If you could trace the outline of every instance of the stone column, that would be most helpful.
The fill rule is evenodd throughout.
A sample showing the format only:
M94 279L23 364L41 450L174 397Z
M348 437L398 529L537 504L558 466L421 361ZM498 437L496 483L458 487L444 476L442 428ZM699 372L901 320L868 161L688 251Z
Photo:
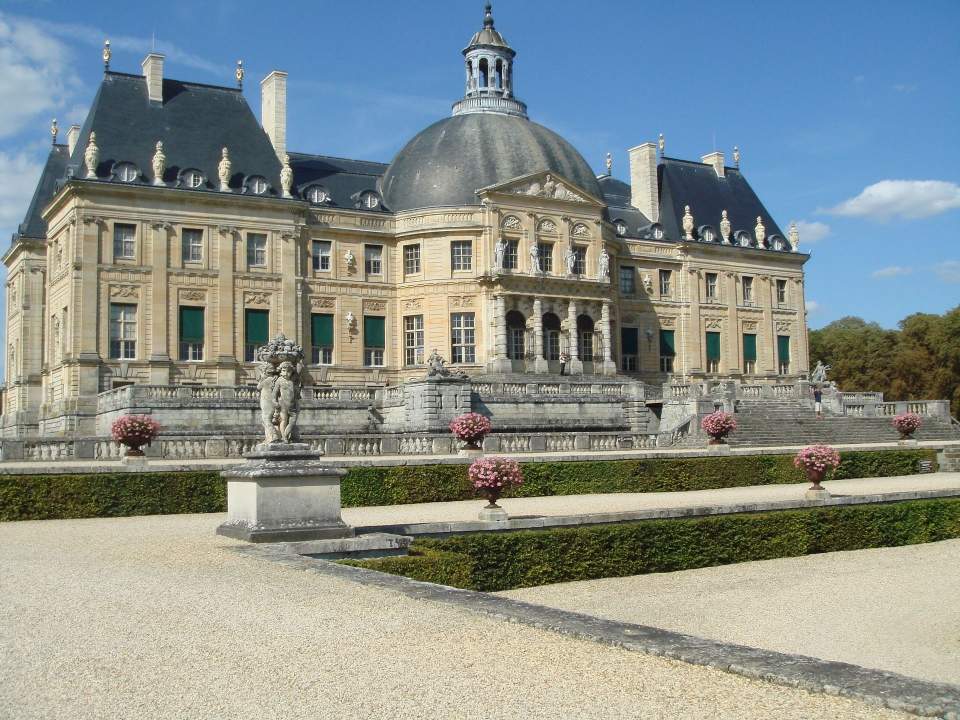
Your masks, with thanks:
M152 223L151 282L152 289L151 340L152 346L149 358L150 366L150 383L165 385L170 381L170 362L168 322L170 305L168 281L169 249L169 233L172 227L168 222ZM140 311L142 317L143 307Z
M534 298L533 302L534 368L534 373L543 373L547 372L548 365L544 355L543 330L543 325L542 320L543 316L542 301L540 298Z
M738 374L743 371L741 334L738 326L737 307L737 298L736 275L732 272L726 272L727 285L726 302L728 311L727 354L728 361L727 372L731 374Z
M97 395L99 391L99 373L100 357L98 349L98 342L101 326L108 320L100 314L98 287L98 262L101 237L101 230L106 231L107 223L100 218L86 216L82 233L80 256L80 272L73 275L80 280L77 295L77 317L83 319L81 323L75 324L75 333L78 337L78 391L81 401L86 397L95 409ZM106 240L105 244L112 247L112 243Z
M604 340L603 343L603 359L600 369L600 374L607 375L616 375L616 365L612 359L612 347L613 343L612 330L610 319L610 301L604 300L601 307L601 318L600 325Z
M509 373L512 369L512 363L507 357L507 333L505 315L505 299L503 294L497 294L494 298L494 357L490 365L491 371L497 373Z
M221 385L235 385L237 377L237 360L235 352L235 301L234 278L235 264L234 249L239 232L235 227L219 226L217 297L216 313L219 326L219 353L217 359L217 382Z
M568 315L567 319L568 329L568 351L569 359L567 365L567 372L570 374L582 374L583 370L582 362L579 357L577 320L578 310L576 301L571 299L568 304Z

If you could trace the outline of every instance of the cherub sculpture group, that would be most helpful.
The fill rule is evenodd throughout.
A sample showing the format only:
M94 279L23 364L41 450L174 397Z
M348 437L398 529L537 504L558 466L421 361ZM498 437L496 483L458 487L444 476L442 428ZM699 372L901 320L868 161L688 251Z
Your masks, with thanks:
M303 351L301 347L281 334L258 349L258 385L261 419L265 435L265 443L290 443L299 441L299 433L297 428L302 382L299 369L303 359Z

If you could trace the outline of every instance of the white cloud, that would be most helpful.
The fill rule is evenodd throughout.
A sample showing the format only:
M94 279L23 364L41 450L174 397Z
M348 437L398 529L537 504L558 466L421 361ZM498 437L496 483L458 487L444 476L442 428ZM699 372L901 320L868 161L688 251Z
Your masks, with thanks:
M902 84L896 84L892 86L895 91L898 92L907 94L915 92L918 88L918 85L914 84Z
M806 300L805 305L807 313L815 313L821 310L822 306L817 301L813 300Z
M934 267L934 271L944 282L951 283L960 283L960 261L954 260L948 260L940 263Z
M832 208L823 211L835 215L858 217L868 217L880 220L886 220L896 216L909 219L925 218L955 209L960 207L960 185L951 182L932 180L884 180L867 187L857 196L844 201Z
M912 274L913 271L911 267L897 266L889 266L872 272L872 278L888 278Z
M71 68L67 46L32 22L0 13L0 120L0 138L13 136L42 114L52 116L65 107L71 96L80 86L79 78ZM51 118L45 117L44 126Z
M796 222L801 245L806 244L814 244L831 234L831 228L825 223L817 221L807 221L801 220Z

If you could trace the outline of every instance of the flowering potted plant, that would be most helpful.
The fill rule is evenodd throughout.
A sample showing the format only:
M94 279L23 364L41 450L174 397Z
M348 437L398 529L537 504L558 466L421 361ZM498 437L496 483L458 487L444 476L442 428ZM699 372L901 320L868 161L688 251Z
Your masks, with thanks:
M824 490L820 485L828 470L837 468L841 462L839 453L831 446L820 444L805 447L794 457L794 465L804 470L808 478L814 485L809 490L818 491Z
M714 445L723 444L726 436L737 429L737 423L732 414L719 410L705 416L701 422L701 427L710 437L709 444Z
M920 415L910 412L906 412L897 415L893 418L892 423L893 427L898 431L902 440L911 440L914 432L920 428L922 424L922 419Z
M489 501L480 517L487 519L492 519L498 515L506 520L506 515L497 503L503 492L511 488L517 487L523 483L523 476L519 464L513 459L498 457L477 459L469 466L468 475L473 487Z
M160 431L160 424L149 416L141 415L124 415L115 420L111 427L111 436L117 442L127 447L126 457L139 457L145 455L140 447L150 444Z
M450 429L458 439L466 443L464 449L468 451L479 451L484 437L492 431L492 424L488 418L478 413L470 412L454 418L449 425Z

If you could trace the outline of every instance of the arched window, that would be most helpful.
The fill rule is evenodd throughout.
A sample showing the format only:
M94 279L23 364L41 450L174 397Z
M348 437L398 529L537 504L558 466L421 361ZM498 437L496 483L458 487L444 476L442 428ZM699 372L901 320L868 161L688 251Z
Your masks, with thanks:
M486 58L482 58L479 63L479 79L480 88L486 88L488 85L489 74L488 71L488 62Z
M468 60L467 65L467 69L468 81L467 79L468 86L468 90L472 90L475 89L475 83L473 71L473 65L472 60Z
M526 321L522 313L516 310L512 310L506 313L507 339L507 355L510 360L521 360L524 358L525 350Z
M548 312L544 314L542 318L543 332L543 345L545 357L549 361L559 361L561 350L560 344L561 322L559 318L556 314Z
M592 362L594 359L594 321L589 315L580 315L577 319L577 329L578 351L580 360L586 362Z
M495 86L498 90L503 88L503 64L502 60L498 59L495 64Z

